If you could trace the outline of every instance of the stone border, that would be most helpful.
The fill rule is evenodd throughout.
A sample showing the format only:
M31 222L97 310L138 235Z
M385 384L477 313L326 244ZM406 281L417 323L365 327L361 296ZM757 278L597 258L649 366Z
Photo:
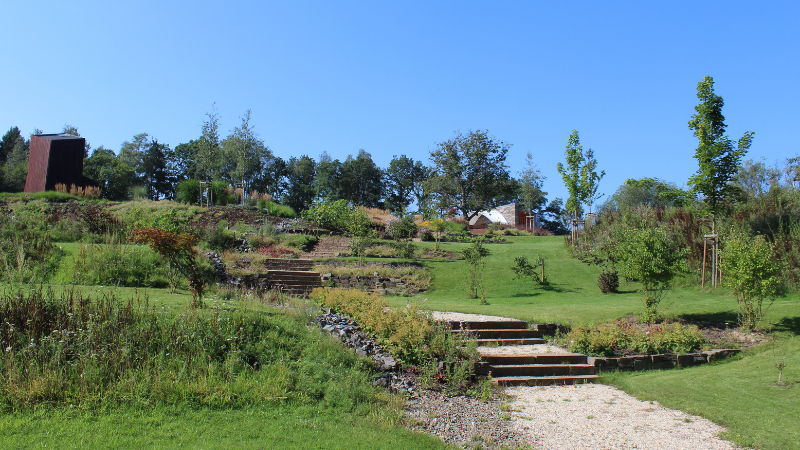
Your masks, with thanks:
M713 349L707 351L681 354L673 353L649 355L639 355L620 357L588 357L588 363L595 366L598 372L603 371L615 370L626 371L657 370L671 369L677 367L686 367L698 365L724 359L740 353L739 349Z
M324 286L329 286L350 289L359 289L367 292L376 293L380 295L390 294L395 295L414 295L426 291L427 289L412 284L401 278L377 276L338 275L324 272L321 276L321 281Z

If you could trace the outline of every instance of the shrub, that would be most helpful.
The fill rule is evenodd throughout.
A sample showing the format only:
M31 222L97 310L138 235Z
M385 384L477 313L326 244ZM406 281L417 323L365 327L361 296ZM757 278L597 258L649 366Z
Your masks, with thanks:
M410 239L417 235L418 227L414 222L413 218L409 216L399 219L393 216L387 221L386 230L387 234L388 234L395 239L400 240Z
M227 221L221 220L215 228L213 226L206 228L204 238L210 249L219 252L233 248L236 243L236 236L234 231L227 229Z
M604 270L598 277L598 287L600 288L601 292L605 294L613 292L617 292L619 285L619 278L617 273L613 271L608 271Z
M658 317L658 306L666 291L670 289L674 278L687 272L688 267L686 254L687 250L679 246L676 240L672 239L664 227L644 227L636 228L618 229L613 237L615 244L613 251L613 256L619 273L628 280L640 283L644 298L645 312L643 317L647 321L654 322Z
M724 275L723 282L731 287L739 305L739 321L741 326L746 329L751 330L757 326L764 314L762 307L763 300L769 299L771 305L781 288L781 276L782 266L781 261L774 258L773 250L768 242L761 236L750 238L740 233L734 233L729 236L724 245L721 255L721 268Z
M346 200L338 200L334 201L325 201L316 203L306 210L301 213L301 217L305 220L318 224L320 227L332 230L346 231L349 217L353 214L354 208L349 205Z
M201 193L200 181L196 179L187 179L189 180L184 180L179 183L176 188L176 200L183 203L194 204L199 204L199 201Z
M294 209L289 206L279 204L269 200L263 199L258 201L258 208L262 210L267 214L279 217L288 218L293 218L297 216Z
M206 284L215 278L215 274L213 269L205 258L201 259L194 246L197 242L197 238L188 234L171 233L153 228L133 230L129 239L134 242L147 244L168 261L171 266L181 272L187 279L188 285L193 297L192 306L202 306L202 297Z
M318 238L314 236L299 234L287 234L282 237L281 243L289 247L295 248L303 251L307 252L311 251L318 241Z
M629 322L619 321L614 323L592 327L575 327L565 337L570 351L595 356L608 356L619 350L626 350L646 354L675 352L676 353L685 353L699 348L706 342L696 326L692 325L687 326L677 323L658 325L646 325L642 326Z
M471 345L465 335L463 340L454 337L450 331L444 327L436 327L430 316L424 314L415 306L403 308L389 308L387 302L378 295L356 290L342 289L318 288L311 293L310 298L319 304L331 308L356 320L364 331L372 335L394 355L400 358L404 364L428 364L437 367L440 360L454 362L458 360L457 368L451 368L452 381L458 380L466 387L466 381L472 376L474 365L478 358L476 346L473 339Z

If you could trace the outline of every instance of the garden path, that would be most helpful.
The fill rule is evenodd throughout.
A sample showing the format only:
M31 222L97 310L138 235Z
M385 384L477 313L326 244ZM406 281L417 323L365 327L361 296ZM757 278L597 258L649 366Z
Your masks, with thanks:
M655 402L641 401L612 386L596 384L583 384L574 386L506 387L505 392L514 399L510 402L511 413L510 428L527 438L527 442L536 448L556 449L736 449L735 445L718 436L726 429L704 418L664 407ZM562 352L567 350L547 344L494 347L478 347L482 355L531 355ZM493 316L438 312L432 312L435 320L465 321L496 320L515 320Z

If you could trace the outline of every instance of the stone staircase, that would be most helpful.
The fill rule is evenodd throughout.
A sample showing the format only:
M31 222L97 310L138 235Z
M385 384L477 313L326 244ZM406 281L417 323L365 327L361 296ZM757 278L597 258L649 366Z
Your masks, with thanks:
M320 237L318 242L311 252L305 253L302 256L303 259L334 258L344 254L350 254L350 249L349 251L350 238L344 237L327 236L323 237Z
M479 346L485 346L481 352L482 358L476 368L476 374L481 375L491 374L493 382L500 386L516 386L520 385L535 386L577 384L589 383L598 378L594 365L588 364L587 355L565 352L555 352L545 353L535 350L534 345L547 343L542 336L553 331L553 325L536 325L530 328L527 322L503 320L488 321L450 322L452 331L459 334L469 333L477 338ZM505 346L514 345L514 351L507 354L500 354L490 351L492 346Z
M312 260L289 259L266 259L263 264L268 269L267 280L271 289L286 293L293 296L307 297L315 287L321 286L321 275L317 272L311 271L313 264Z

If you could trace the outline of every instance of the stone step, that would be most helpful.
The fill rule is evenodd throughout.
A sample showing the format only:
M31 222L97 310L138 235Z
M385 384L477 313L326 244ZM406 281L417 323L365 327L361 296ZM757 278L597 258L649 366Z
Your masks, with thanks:
M490 370L493 377L503 377L534 376L536 377L549 376L595 375L595 366L587 364L527 364L525 365L505 365L499 366L491 365Z
M512 365L539 364L589 364L587 355L575 353L543 353L532 355L486 355L482 356L482 360L493 366Z
M478 339L514 339L537 338L542 338L543 333L534 330L526 329L515 329L467 329L451 330L456 334L461 334L466 333Z
M269 271L267 275L270 281L275 280L286 280L309 281L320 281L321 277L319 273L315 272L293 271Z
M498 386L537 386L560 385L567 385L592 383L598 379L599 375L576 375L574 376L513 376L492 378L492 382Z
M492 339L476 339L478 346L491 346L520 345L532 345L543 344L547 343L547 340L542 338L521 338L503 339L496 338Z
M464 329L474 330L483 329L528 329L528 323L524 321L466 321L462 322L454 321L450 321L451 329L455 330Z
M303 271L310 271L313 267L313 261L309 260L295 259L282 259L273 258L269 259L265 259L262 264L268 270L280 270Z

